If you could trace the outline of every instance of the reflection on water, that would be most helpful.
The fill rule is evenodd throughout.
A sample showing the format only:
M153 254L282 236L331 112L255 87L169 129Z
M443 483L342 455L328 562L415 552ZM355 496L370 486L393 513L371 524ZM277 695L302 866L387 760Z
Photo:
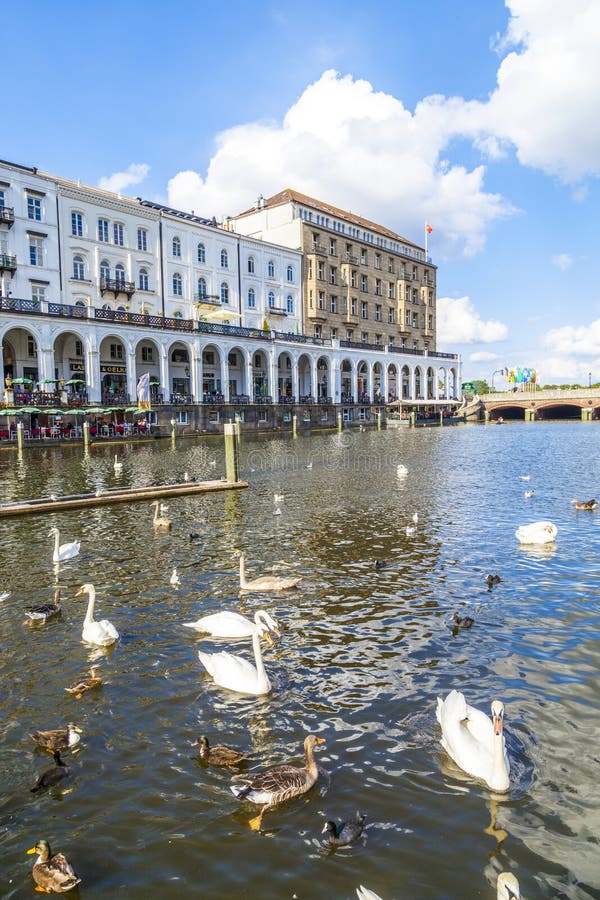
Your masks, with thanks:
M599 622L600 513L576 514L570 498L594 495L600 454L596 424L539 423L500 429L484 427L328 433L294 439L243 440L241 459L249 490L168 499L172 533L154 534L150 504L134 503L2 520L0 591L12 591L0 607L3 798L0 802L1 896L30 897L32 860L24 852L42 836L67 853L83 878L81 893L128 898L155 896L353 898L358 884L367 884L384 898L493 897L499 871L515 872L525 897L600 897L598 853ZM220 439L135 446L44 448L0 454L1 501L182 480L185 472L200 480L225 474ZM230 772L200 765L191 744L200 734L250 753L252 767L302 761L302 741L309 731L326 738L318 758L323 774L315 790L268 813L263 834L252 834L246 824L258 808L236 800L229 790ZM434 700L455 687L486 713L494 696L505 701L505 729L511 762L511 792L499 798L458 771L440 747ZM251 643L208 639L181 624L226 608L251 615L263 606L283 625L282 639L263 654L273 692L255 699L218 689L199 664L197 650L230 649L251 659ZM84 730L79 752L67 754L72 793L28 791L48 761L27 737L31 729L59 727L71 719ZM96 618L109 618L122 636L116 647L98 650L80 642L87 600L74 594L88 580L98 589ZM299 589L279 595L240 597L235 547L244 548L249 578L270 572L302 576ZM324 821L350 819L358 809L368 817L364 843L330 853L320 837ZM554 546L520 547L513 534L519 524L550 518L560 529ZM63 613L40 628L23 628L24 608L51 600L55 585L61 587ZM81 555L54 568L49 527L58 525L66 540L81 540ZM64 690L95 662L104 685L78 699ZM452 629L453 611L475 618L472 629ZM522 472L530 473L534 497L523 499ZM498 571L503 581L489 589L484 576ZM174 565L182 582L177 590L169 582ZM416 534L406 534L417 511ZM114 470L115 451L124 468Z

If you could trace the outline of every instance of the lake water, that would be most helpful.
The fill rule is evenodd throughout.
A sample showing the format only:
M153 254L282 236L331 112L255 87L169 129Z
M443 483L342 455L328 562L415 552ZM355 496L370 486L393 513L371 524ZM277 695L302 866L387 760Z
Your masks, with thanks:
M360 883L390 898L494 898L498 872L515 872L525 898L600 898L600 512L576 512L570 500L600 496L600 432L596 423L541 423L315 434L294 439L243 440L240 461L249 489L167 500L174 530L155 536L148 502L0 520L0 590L12 593L0 606L0 755L3 789L0 804L0 896L32 897L30 847L42 837L67 854L82 878L80 896L125 898L226 897L352 900ZM224 449L220 438L136 445L51 448L0 451L1 501L146 483L224 475ZM459 773L440 748L434 701L456 687L469 703L487 711L493 697L505 703L505 730L512 769L510 794L499 797ZM182 623L226 608L251 614L262 606L278 616L283 638L264 655L273 690L266 698L245 697L216 688L198 661L197 649L226 649L251 657L250 642L210 641L182 627ZM267 812L261 834L247 827L259 807L238 801L229 791L230 771L200 764L190 743L201 735L251 753L251 767L302 761L302 739L313 731L326 739L317 759L324 773L311 793ZM118 645L99 657L104 686L78 700L63 689L88 670L94 652L80 641L87 598L74 596L83 582L93 582L98 590L96 618L109 618L122 634ZM84 730L79 750L64 755L72 770L68 792L29 793L37 775L53 761L29 740L28 731L60 727L71 719ZM250 577L272 571L302 576L300 589L278 595L239 597L235 547L244 548ZM357 809L368 817L363 841L331 853L323 843L323 823L353 817ZM559 528L555 546L524 549L513 536L517 525L550 518ZM62 588L63 614L41 629L22 627L26 607L51 600L55 583ZM62 540L81 539L81 554L54 571L49 526L59 525ZM450 620L455 609L476 619L472 629L453 634ZM168 582L174 564L183 583L177 591ZM489 591L484 576L496 572L503 580ZM405 533L415 511L420 516L415 535ZM112 469L115 451L124 464L121 475ZM400 462L409 468L406 479L395 475ZM285 494L275 516L274 493Z

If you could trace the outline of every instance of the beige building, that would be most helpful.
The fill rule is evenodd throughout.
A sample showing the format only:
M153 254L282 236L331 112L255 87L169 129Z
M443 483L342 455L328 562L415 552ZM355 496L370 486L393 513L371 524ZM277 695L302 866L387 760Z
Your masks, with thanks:
M363 218L289 189L268 198L259 197L255 207L228 221L230 229L253 237L301 250L304 258L302 280L304 331L318 338L340 340L343 345L359 344L363 346L436 352L436 268L426 256L425 250L392 231Z

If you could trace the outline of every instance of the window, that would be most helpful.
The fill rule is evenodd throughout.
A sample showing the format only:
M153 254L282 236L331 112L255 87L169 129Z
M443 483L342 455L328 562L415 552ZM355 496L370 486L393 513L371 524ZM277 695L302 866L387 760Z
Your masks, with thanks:
M101 242L109 242L109 224L108 220L100 218L98 221L98 240Z
M42 217L42 210L41 199L36 197L28 196L27 199L27 209L28 219L35 221L41 221Z
M381 267L381 255L378 253L376 253L374 259L374 265L376 269L380 269Z
M368 336L369 338L368 332L361 332L361 339L363 344L368 343Z
M289 282L293 282L294 280L294 274L292 265L288 265L287 268L286 273L287 281Z
M394 260L392 257L388 257L388 272L393 274L394 270Z
M330 242L329 251L331 255L335 255L336 253L336 242L334 239L330 239Z
M5 195L4 190L0 189L0 209L3 209L5 205Z
M381 346L382 344L382 335L380 334L376 334L375 337L375 341L376 345Z
M139 277L138 282L139 290L144 291L149 291L149 282L148 271L144 268L140 268L139 273Z
M412 325L414 328L418 328L418 313L413 313L412 320Z
M248 307L254 309L256 306L256 297L254 288L249 288L247 298L247 303Z
M388 309L388 324L394 324L394 310L392 309Z
M275 265L273 261L269 260L267 268L267 273L269 278L274 278L275 276Z
M223 249L220 254L220 262L221 268L227 269L228 267L228 255L227 251Z
M356 289L357 285L357 274L356 270L352 270L351 273L351 287Z
M110 344L110 358L113 359L119 359L119 360L123 359L124 354L123 353L123 345L119 343Z
M268 304L269 308L271 308L275 307L275 295L273 291L269 291L268 296Z
M125 270L123 264L117 264L115 268L115 279L119 285L124 285L125 281Z
M181 258L181 241L179 237L175 236L172 240L172 256L176 258Z
M107 260L102 260L99 267L101 279L107 281L110 279L110 266Z
M184 410L178 410L176 414L176 418L177 424L186 425L188 424L188 412Z
M29 237L29 257L31 266L42 266L43 264L44 243L42 238Z
M333 313L337 313L337 298L335 295L331 295L330 298L330 312Z
M419 299L418 290L417 288L413 288L412 293L412 300L413 304L418 305Z
M433 330L433 315L429 314L428 317L428 328L430 331Z
M351 298L351 315L356 316L357 314L357 300L355 297Z
M332 340L333 340L337 339L338 335L338 329L334 327L333 326L330 330L330 336Z
M362 292L367 292L368 288L367 287L367 276L365 275L361 275L361 288L360 288Z
M207 295L207 286L205 278L199 277L197 283L197 300L202 301L206 299Z
M318 262L317 271L317 278L323 280L324 278L324 263L322 262Z
M174 313L174 318L179 318L179 319L183 318L183 314L181 310L176 310Z
M290 315L294 313L294 303L293 296L288 294L286 302L286 307L287 311Z
M141 346L141 356L142 362L153 362L153 346Z
M73 236L83 237L83 215L78 212L71 212L71 232Z
M361 249L361 256L360 258L361 264L367 264L367 253L366 249Z
M202 242L197 245L197 261L200 263L205 264L206 260L206 255L205 246Z
M32 300L40 303L46 299L46 287L43 285L31 284L31 292Z
M394 299L394 283L389 281L388 286L388 298L390 299Z
M220 291L221 303L224 304L229 304L229 288L227 283L224 281L221 285Z
M253 274L254 274L255 270L255 264L254 257L250 256L248 259L248 273Z
M148 233L146 229L142 228L137 228L137 249L143 251L147 251L148 247L147 240Z
M179 272L175 272L172 277L172 293L176 296L182 296L183 292L183 288L182 277Z
M320 310L324 310L325 308L325 295L324 291L319 291L318 298L318 309Z
M329 283L335 285L337 282L337 271L336 267L332 266L330 266L329 277Z
M27 354L29 358L33 358L37 356L37 350L35 341L32 336L28 335L27 340Z
M77 339L74 341L75 355L77 357L83 357L83 344L81 340Z
M124 228L122 224L118 223L113 223L113 242L115 245L122 246L124 245Z
M346 334L346 340L348 341L352 341L354 333L352 329L347 329Z
M376 279L375 292L376 296L381 296L382 292L381 285L381 279Z
M315 324L314 327L314 338L319 339L321 339L322 333L320 324Z
M380 322L382 321L382 308L380 304L376 304L375 309L375 321Z

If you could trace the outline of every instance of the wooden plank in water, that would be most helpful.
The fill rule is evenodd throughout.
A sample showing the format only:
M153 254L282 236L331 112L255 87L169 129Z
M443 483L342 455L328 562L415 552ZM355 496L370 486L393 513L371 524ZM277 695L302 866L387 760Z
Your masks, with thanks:
M54 511L111 504L115 503L157 499L161 497L175 496L247 488L248 482L228 482L224 480L217 481L189 482L164 485L154 485L141 488L124 488L85 494L58 496L54 499L50 498L41 498L25 501L20 501L0 506L0 517L22 515L50 511Z

